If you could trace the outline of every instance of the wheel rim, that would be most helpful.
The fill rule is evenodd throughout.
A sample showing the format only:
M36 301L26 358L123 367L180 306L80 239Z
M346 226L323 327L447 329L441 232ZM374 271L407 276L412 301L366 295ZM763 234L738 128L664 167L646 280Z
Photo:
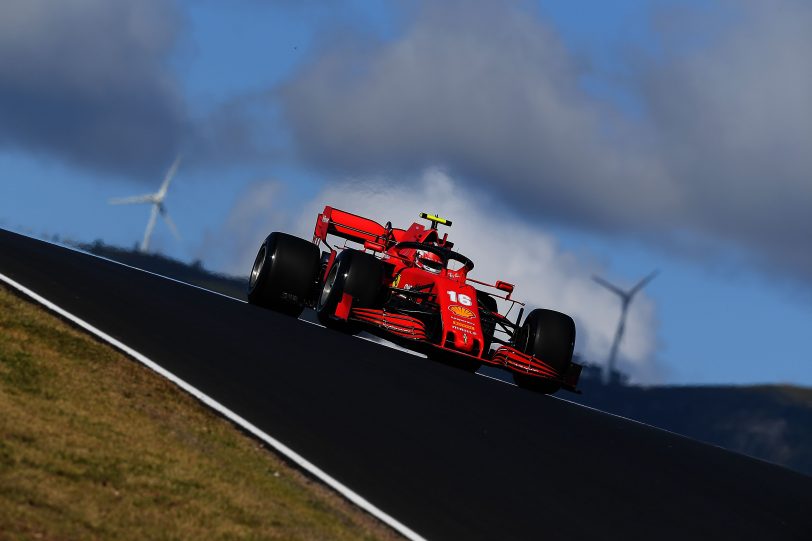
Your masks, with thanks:
M334 264L328 275L321 293L319 300L319 309L323 308L326 304L331 292L337 275L338 265Z
M263 243L258 253L254 263L252 269L249 279L249 284L250 288L254 288L264 267L267 248Z

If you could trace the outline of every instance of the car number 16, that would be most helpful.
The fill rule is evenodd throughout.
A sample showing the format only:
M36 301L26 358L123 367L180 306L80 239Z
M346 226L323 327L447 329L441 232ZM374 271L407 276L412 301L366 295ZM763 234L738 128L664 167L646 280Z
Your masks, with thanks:
M458 303L465 306L472 306L472 301L470 296L463 294L457 294L457 292L448 289L447 293L453 303Z

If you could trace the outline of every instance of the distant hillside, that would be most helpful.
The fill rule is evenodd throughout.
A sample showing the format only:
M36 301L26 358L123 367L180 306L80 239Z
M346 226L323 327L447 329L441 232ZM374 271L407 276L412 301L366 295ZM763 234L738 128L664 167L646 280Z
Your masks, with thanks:
M563 398L699 440L788 467L812 476L812 389L788 386L676 386L644 387L602 384L593 369L581 384L583 395L565 394ZM188 265L156 254L148 254L97 244L79 246L89 252L139 268L242 299L246 298L247 278L223 276L207 271L200 263Z

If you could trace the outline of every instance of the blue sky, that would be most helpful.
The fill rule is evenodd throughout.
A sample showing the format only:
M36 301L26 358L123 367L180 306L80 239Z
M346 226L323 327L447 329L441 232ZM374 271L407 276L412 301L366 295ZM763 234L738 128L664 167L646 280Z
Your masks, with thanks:
M149 26L120 47L142 59L128 74L138 78L136 99L114 84L103 99L126 110L142 99L154 99L156 146L141 159L122 152L111 157L42 135L64 127L60 107L89 107L91 115L101 115L70 73L48 84L67 88L61 101L0 86L0 117L27 121L21 102L32 109L31 125L43 123L42 133L13 127L0 132L0 226L32 234L132 246L141 238L148 208L107 206L107 198L153 191L177 150L187 154L166 203L184 238L177 244L159 222L154 247L183 260L202 259L209 268L237 273L268 226L304 233L304 210L333 202L319 198L356 188L347 179L387 187L432 182L425 168L441 165L474 206L486 200L553 247L549 266L539 264L538 282L562 283L568 272L584 281L597 272L618 284L630 285L654 268L662 270L640 298L640 312L630 321L627 368L633 372L643 362L657 367L640 373L643 381L684 384L785 382L812 386L812 295L812 280L802 231L811 225L795 207L810 200L809 165L795 150L812 144L803 126L782 130L781 118L811 119L809 106L772 88L750 93L727 88L724 81L777 79L800 71L802 78L786 80L784 87L807 89L809 69L792 69L794 58L774 35L794 35L793 20L807 20L808 9L790 0L766 15L756 3L639 1L517 2L438 2L432 9L419 2L206 2L151 3L98 18L112 27L136 19ZM602 362L603 335L613 330L612 298L591 301L583 284L569 296L551 298L569 310L574 301L590 361ZM442 97L445 87L463 97L457 77L488 88L489 82L476 79L492 51L508 75L482 92L488 111L443 115L457 104ZM0 41L0 71L35 88L38 63L47 64L11 38ZM482 123L516 114L509 103L529 99L523 88L545 87L550 89L536 115L521 116L493 131L505 136L490 140ZM528 138L538 139L543 165L556 173L535 183L536 163L522 148ZM77 66L92 61L93 38L66 33L65 42L89 40L76 46ZM580 178L596 177L618 164L619 176L651 171L628 185L609 176L600 184ZM740 101L750 111L770 111L751 120L765 139L757 138L734 108ZM735 132L715 147L717 136L691 146L706 131L735 124ZM257 216L240 214L259 193L276 194ZM89 73L103 85L115 80L116 62ZM418 111L377 126L402 104L417 104ZM761 32L763 49L740 47L737 38ZM447 43L452 65L419 56L426 47L442 58ZM682 176L697 182L669 193L670 179ZM747 173L764 165L776 176L768 181ZM36 29L37 18L22 1L16 7ZM122 145L131 149L139 134L122 130ZM470 228L515 223L462 220ZM57 21L71 18L70 7L50 10ZM434 112L414 126L406 125L423 110ZM490 148L500 148L492 160L478 158ZM677 100L666 91L687 83ZM133 122L124 112L114 127ZM444 208L447 202L426 201L426 206ZM771 140L792 140L771 150ZM56 113L38 117L47 104ZM646 184L662 172L662 184ZM178 119L160 123L163 112ZM594 127L595 138L581 136Z

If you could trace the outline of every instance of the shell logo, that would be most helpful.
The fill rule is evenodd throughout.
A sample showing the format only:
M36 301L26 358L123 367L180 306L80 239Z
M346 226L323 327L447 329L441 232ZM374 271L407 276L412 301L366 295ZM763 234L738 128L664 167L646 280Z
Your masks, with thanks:
M475 318L474 312L467 308L459 305L453 305L449 306L449 310L454 314L460 317L471 319Z

